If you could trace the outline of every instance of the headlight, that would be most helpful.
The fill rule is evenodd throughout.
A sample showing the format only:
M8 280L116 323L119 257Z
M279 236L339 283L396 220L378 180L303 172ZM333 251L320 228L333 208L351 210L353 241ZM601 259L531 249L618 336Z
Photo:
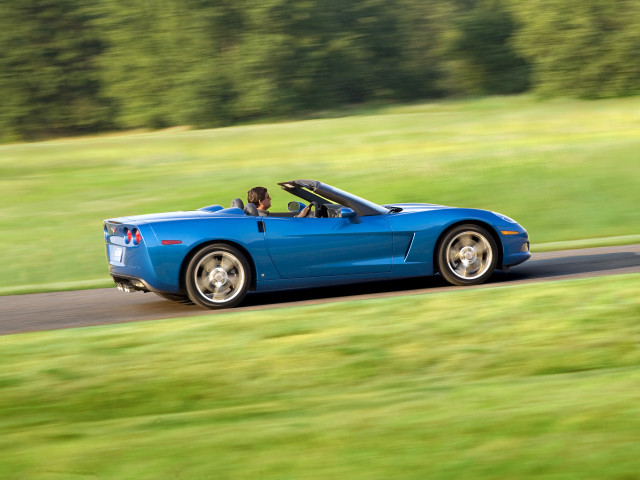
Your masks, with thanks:
M493 213L502 220L511 223L517 223L516 221L502 214L495 212L491 212Z

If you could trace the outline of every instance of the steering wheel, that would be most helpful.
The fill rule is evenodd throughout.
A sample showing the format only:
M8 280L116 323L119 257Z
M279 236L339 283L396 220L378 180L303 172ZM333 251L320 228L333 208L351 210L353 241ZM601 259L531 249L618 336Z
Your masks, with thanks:
M308 218L318 218L319 208L318 202L313 201L309 203L309 207L310 209L307 215Z
M318 206L317 202L311 202L303 209L296 216L300 218L315 218L317 215L318 210ZM306 210L306 215L302 216L301 214Z

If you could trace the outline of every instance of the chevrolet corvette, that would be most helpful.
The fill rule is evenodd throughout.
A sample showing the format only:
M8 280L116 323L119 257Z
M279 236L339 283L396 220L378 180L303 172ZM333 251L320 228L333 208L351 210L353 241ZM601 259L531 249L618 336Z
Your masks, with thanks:
M517 222L502 214L484 210L417 203L379 205L316 180L294 180L277 184L284 190L296 197L283 212L273 212L261 217L253 204L244 205L241 199L234 199L228 209L216 204L197 210L112 218L104 221L104 235L109 272L119 290L153 292L166 299L191 303L213 309L237 306L250 291L260 292L426 276L438 274L453 285L475 285L487 281L496 269L506 270L530 258L528 233ZM296 216L308 205L310 214L303 218Z

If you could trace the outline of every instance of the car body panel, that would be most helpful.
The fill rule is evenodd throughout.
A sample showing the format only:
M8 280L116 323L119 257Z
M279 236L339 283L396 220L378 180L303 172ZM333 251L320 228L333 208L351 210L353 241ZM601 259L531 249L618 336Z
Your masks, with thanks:
M391 270L391 262L393 247L393 233L384 216L366 216L355 222L342 218L290 218L264 217L266 241L267 248L282 278L316 277L346 275L359 275L380 273L389 274Z

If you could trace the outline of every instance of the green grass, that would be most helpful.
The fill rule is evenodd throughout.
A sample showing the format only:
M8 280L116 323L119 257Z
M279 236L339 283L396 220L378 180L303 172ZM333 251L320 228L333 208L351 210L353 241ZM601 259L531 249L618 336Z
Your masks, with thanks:
M16 335L0 337L0 476L3 480L88 478L134 480L168 478L209 479L454 479L632 479L640 469L640 320L640 274L522 286L491 288L271 310Z
M551 242L539 244L535 244L531 251L535 252L544 252L564 250L588 248L593 248L609 246L617 246L630 245L640 243L640 235L625 235L627 236L607 237L584 239L571 241Z
M533 244L639 234L640 148L640 97L589 102L568 100L540 102L526 96L373 108L348 112L352 116L198 131L167 131L0 146L0 253L0 288L41 285L108 278L103 249L102 219L124 215L190 209L217 203L227 206L234 197L246 195L247 190L256 185L271 187L274 209L284 209L288 196L275 188L275 182L295 178L318 178L378 202L412 201L491 209L514 217L529 230Z

